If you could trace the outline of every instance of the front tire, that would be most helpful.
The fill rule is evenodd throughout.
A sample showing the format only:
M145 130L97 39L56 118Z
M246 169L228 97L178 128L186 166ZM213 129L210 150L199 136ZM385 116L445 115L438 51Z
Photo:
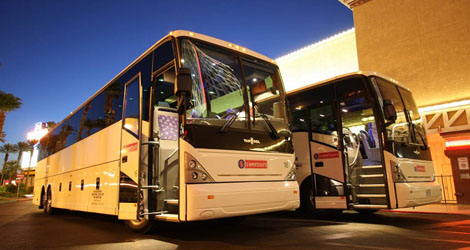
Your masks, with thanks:
M124 223L127 229L131 231L132 232L139 234L144 234L151 230L155 222L152 220L148 220L143 218L139 220L125 220Z
M301 202L300 209L303 213L309 216L320 217L331 217L338 216L342 214L342 210L340 209L316 209L315 202L315 191L313 187L312 188L312 184L311 180L308 179L301 185L300 190L300 198Z

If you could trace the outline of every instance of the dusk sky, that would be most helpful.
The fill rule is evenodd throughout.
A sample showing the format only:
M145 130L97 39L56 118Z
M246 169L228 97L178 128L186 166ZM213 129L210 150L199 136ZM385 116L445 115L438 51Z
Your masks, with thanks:
M276 58L337 33L353 27L352 12L337 0L271 1L28 1L4 0L0 3L0 89L23 99L23 107L8 114L4 128L8 144L25 140L26 133L32 130L36 122L45 121L59 122L146 50L171 30L182 29L194 31L235 43L253 50L272 58ZM0 165L3 165L3 155L0 155Z

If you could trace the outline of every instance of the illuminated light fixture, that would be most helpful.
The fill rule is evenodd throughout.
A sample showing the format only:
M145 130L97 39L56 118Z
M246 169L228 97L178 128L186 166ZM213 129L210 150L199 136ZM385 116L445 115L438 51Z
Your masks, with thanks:
M324 101L320 101L321 104L325 102Z
M347 113L349 111L346 109L342 109L342 112Z
M368 120L367 117L363 117L365 118L360 119L365 122L366 121Z
M164 94L164 92L162 91L159 93Z
M247 50L245 48L241 48L243 49L241 50L245 52Z
M159 80L158 78L158 81L163 82L164 80L160 78Z
M194 33L193 32L189 32L190 37L191 36L194 36Z
M235 46L236 49L239 49L239 46Z
M209 94L215 94L215 92L213 91L209 91Z
M181 63L184 63L186 61L183 59L181 59Z
M422 113L434 111L438 110L445 109L453 108L463 106L470 105L470 100L462 100L464 101L459 101L437 105L425 107L423 108L419 108L419 112Z
M453 150L466 149L470 149L470 138L458 138L460 139L456 139L450 140L445 142L446 146L446 150Z
M230 47L234 46L230 43L227 45Z
M304 122L305 120L300 118L299 121Z
M302 106L299 106L294 109L298 110L301 110L302 108Z
M213 63L212 62L212 66L215 66L217 64Z
M173 34L172 30L170 33L169 31L169 35L172 35Z
M325 115L323 114L318 115L321 117L325 117Z
M273 64L275 62L272 58L271 61Z
M192 77L195 77L195 74L191 74Z
M253 82L257 82L257 78L253 78L252 82L253 80Z
M314 47L317 47L336 39L349 34L353 33L355 30L356 29L352 28L351 29L341 32L325 39L300 49L287 54L276 59L276 61L280 61L282 60L289 59L292 57L299 55L304 51L310 49Z
M42 137L48 133L48 129L43 127L43 123L41 122L39 122L35 124L35 127L33 131L27 133L27 140L32 141L36 140L39 141Z

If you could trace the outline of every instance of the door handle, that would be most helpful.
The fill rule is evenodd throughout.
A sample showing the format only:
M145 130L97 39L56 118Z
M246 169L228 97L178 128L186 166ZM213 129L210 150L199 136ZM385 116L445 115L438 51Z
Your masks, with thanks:
M128 159L128 157L127 156L123 156L122 159L122 163L126 163Z

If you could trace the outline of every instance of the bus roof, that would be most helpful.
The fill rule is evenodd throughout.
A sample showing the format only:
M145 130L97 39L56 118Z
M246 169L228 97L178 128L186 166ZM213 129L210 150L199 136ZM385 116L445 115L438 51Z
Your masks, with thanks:
M142 54L121 71L109 81L98 90L90 97L88 98L72 112L68 115L62 120L56 124L56 128L61 124L91 100L99 94L107 87L120 77L129 69L140 61L147 56L157 47L164 41L170 37L188 37L197 39L209 42L243 54L249 55L253 57L259 58L275 65L277 65L274 60L256 52L241 46L231 43L215 38L201 34L195 32L183 30L176 30L171 32L159 40Z
M287 92L287 95L291 95L300 92L305 91L314 87L318 85L321 85L329 82L336 81L341 79L350 77L355 76L377 76L379 77L387 80L394 84L407 90L409 90L409 89L399 82L395 80L394 79L379 73L371 71L354 71L356 72L352 72L343 74L317 82L292 90Z

